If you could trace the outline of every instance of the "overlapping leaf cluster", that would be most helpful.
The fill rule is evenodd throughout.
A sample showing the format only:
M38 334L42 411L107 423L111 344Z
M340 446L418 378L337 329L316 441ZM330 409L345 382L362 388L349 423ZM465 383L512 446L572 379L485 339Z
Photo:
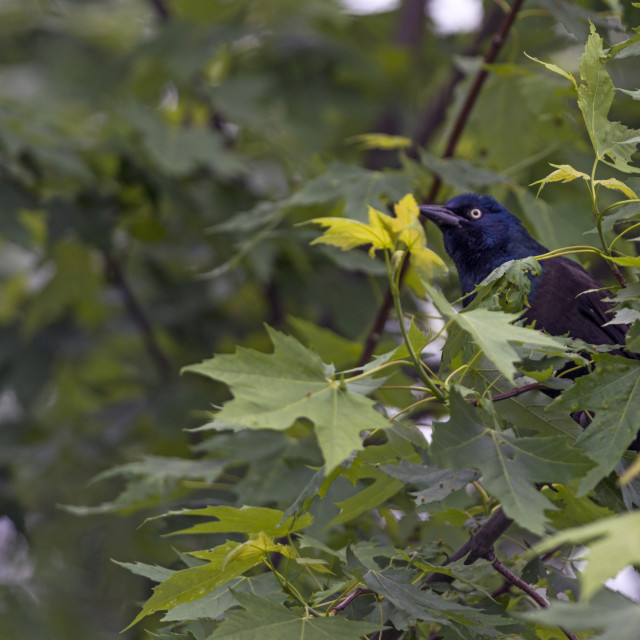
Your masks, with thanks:
M444 262L429 248L413 196L400 199L391 216L369 205L367 222L348 195L341 215L314 219L326 230L311 243L330 245L347 252L366 247L371 261L383 254L404 345L376 355L370 364L340 370L321 359L322 353L345 353L351 346L333 334L296 321L302 336L313 342L316 351L267 326L274 352L267 354L244 348L184 369L226 383L232 395L198 432L261 433L266 429L287 434L313 433L323 457L286 511L251 507L210 507L173 512L173 517L206 519L176 533L207 536L232 535L209 550L191 552L186 567L167 577L139 564L131 569L160 582L134 622L162 610L168 623L195 618L224 619L210 637L235 638L254 636L355 638L393 626L402 631L412 627L459 637L488 638L511 632L537 638L530 621L579 629L599 627L588 615L577 623L580 607L600 605L612 597L602 590L604 581L637 556L635 537L631 535L635 514L610 516L639 501L632 482L619 497L610 474L635 436L640 415L640 367L634 359L595 353L596 347L540 333L517 323L539 265L530 259L505 265L479 287L474 304L460 312L430 283ZM479 522L498 506L522 529L528 543L555 530L568 529L545 540L516 563L527 576L526 562L566 542L594 544L578 605L554 604L548 612L515 618L495 613L495 602L486 595L492 572L487 563L471 570L458 564L444 570L453 582L445 594L419 589L419 585L465 537L460 528L475 519ZM607 55L593 25L581 63L582 85L553 64L544 65L572 80L596 156L591 176L563 163L539 183L583 181L588 186L600 239L606 214L638 200L633 188L616 177L594 178L598 162L631 173L635 131L606 119L615 91L605 65L609 58L636 45L637 35ZM405 328L400 286L404 263L410 264L409 281L419 295L427 294L445 322L448 336L438 375L418 356L439 335L420 331L414 321ZM382 520L387 542L341 540L337 530L346 525L362 526L373 513ZM292 196L293 206L323 201L325 182L340 189L348 173L330 171ZM579 590L567 577L540 565L532 583L554 592ZM589 358L596 364L593 372L570 385L552 375L570 361L581 367ZM425 410L432 415L438 403L447 411L447 420L433 421L430 445L416 428L416 420ZM612 243L591 250L618 264L636 264ZM627 200L600 210L598 188L621 191ZM413 399L399 410L389 407L395 385L412 389ZM595 412L595 418L584 434L568 414L579 411ZM633 318L634 298L624 291L617 296L621 315ZM393 385L407 366L413 367L419 384ZM535 382L563 392L555 401L533 389ZM345 499L332 498L342 485L355 487ZM627 637L614 620L607 627ZM337 511L329 518L323 513L330 503ZM518 386L533 386L521 395Z
M636 638L638 605L601 587L623 565L637 563L637 470L625 450L638 425L637 362L560 336L546 336L517 322L540 264L534 259L506 264L479 287L473 304L461 311L454 269L447 273L439 233L423 230L417 207L438 175L443 185L438 200L460 191L488 191L524 218L540 241L554 250L567 246L588 262L598 254L625 271L627 288L612 287L617 322L633 323L639 314L636 245L640 185L637 174L638 33L622 25L638 23L631 3L553 2L519 13L497 63L484 66L478 56L488 47L506 4L488 3L487 28L477 34L442 35L409 15L414 2L380 15L346 15L340 3L308 0L147 0L35 3L1 2L0 91L0 380L0 521L8 553L0 553L2 633L8 636L68 640L109 635L128 625L126 637L196 640L215 638L369 638L383 629L407 637L544 639L563 636L559 627L607 638ZM484 555L470 566L461 559L442 565L501 509L516 522L494 552L517 575L554 601L548 611L535 611L524 592L506 586ZM440 158L462 100L480 68L490 72L453 157ZM573 385L556 373L593 358L593 372ZM368 334L390 288L394 312L378 335ZM588 568L571 572L574 544L589 547ZM596 415L585 433L570 415L576 408ZM628 349L639 350L640 322L628 333ZM525 58L523 50L547 61L553 75ZM377 345L369 362L358 362L365 343ZM579 70L575 42L586 43ZM607 269L591 263L608 284ZM561 395L553 401L539 386Z

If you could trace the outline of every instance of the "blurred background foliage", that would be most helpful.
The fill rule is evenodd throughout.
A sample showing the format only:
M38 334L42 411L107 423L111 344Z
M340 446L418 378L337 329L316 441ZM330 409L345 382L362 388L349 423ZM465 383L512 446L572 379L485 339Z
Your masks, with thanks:
M566 82L524 58L523 51L575 71L591 19L609 45L625 38L625 25L639 23L630 2L527 0L477 104L452 162L439 160L456 113L504 12L506 3L485 1L482 26L472 32L444 33L425 10L424 1L407 0L380 14L354 13L333 0L0 0L0 637L57 640L113 637L133 616L150 587L109 560L171 564L177 559L159 535L165 526L156 521L137 528L143 518L179 504L246 504L288 507L320 461L315 442L303 425L287 433L220 434L206 439L183 430L205 422L202 412L228 398L226 388L178 374L181 367L239 345L268 349L263 322L295 335L341 366L353 366L385 290L383 266L357 253L344 254L309 242L319 231L298 223L323 214L364 218L368 203L384 208L410 191L424 199L436 172L444 180L440 198L461 190L488 190L522 216L540 240L551 248L582 242L579 235L591 228L588 200L581 184L547 189L539 200L527 185L548 173L547 162L566 163L589 172L592 154ZM415 143L408 150L370 149L358 136L371 132L408 137ZM621 58L609 67L618 88L640 87L638 62ZM338 512L330 505L355 493L345 480L319 508L317 530ZM611 117L640 128L638 104L621 94ZM332 527L328 536L350 538L349 523ZM450 299L458 295L455 277L441 280ZM381 524L373 520L357 525L370 535ZM90 484L91 477L108 470L105 481ZM122 637L144 636L136 627Z

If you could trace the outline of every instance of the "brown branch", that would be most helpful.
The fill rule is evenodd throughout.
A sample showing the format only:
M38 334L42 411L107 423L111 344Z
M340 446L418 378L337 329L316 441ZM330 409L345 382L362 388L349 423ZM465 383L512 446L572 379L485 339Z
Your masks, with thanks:
M332 608L330 613L334 614L346 608L352 602L357 598L362 595L372 594L376 592L370 589L356 588L353 592L342 601Z
M471 564L479 558L486 557L487 553L493 552L493 547L495 543L499 538L509 527L514 522L505 515L501 506L488 519L470 538L470 539L449 556L442 566L447 565L468 556L464 564ZM434 572L429 575L423 582L420 588L424 589L429 584L435 582L451 582L452 578L447 575Z
M535 382L518 387L512 389L506 392L490 397L490 402L499 402L499 401L515 397L530 391L544 388L543 383ZM468 398L467 402L476 406L477 406L479 402L477 398Z
M495 557L495 553L492 549L486 556L485 559L489 561L497 572L501 574L508 582L517 587L531 597L541 608L548 608L548 603L533 587L510 571L499 559Z
M484 63L477 75L455 123L443 154L444 159L452 156L472 109L475 104L488 73L486 66L495 60L506 38L515 18L524 0L514 0L510 10L505 16L499 29L492 41L491 45L484 58ZM388 290L368 335L358 365L362 366L369 361L377 345L380 340L393 305L393 298L389 289ZM432 184L427 201L431 202L435 200L441 185L440 179L436 176ZM403 265L403 269L400 275L400 285L401 287L407 268Z
M431 103L430 108L413 137L414 146L410 153L412 157L416 156L415 150L419 147L425 147L437 129L441 126L445 119L447 109L453 99L455 88L465 76L465 72L455 66L452 75L447 85ZM499 28L502 9L495 3L490 10L487 18L471 44L462 54L466 57L472 57L477 55L484 40Z
M153 7L159 19L164 23L168 22L171 18L171 14L169 9L164 0L148 0Z
M490 517L470 538L470 539L448 557L442 566L450 564L467 556L464 564L471 564L479 558L483 558L491 562L494 569L500 573L510 585L516 586L526 593L540 606L546 608L549 604L530 585L514 574L495 557L494 544L513 522L510 518L505 515L503 510L500 506ZM449 575L432 572L420 585L420 589L425 589L434 582L452 582L453 578ZM372 640L397 640L405 633L394 628L389 628L372 636ZM579 640L576 636L569 631L560 628L569 640ZM504 585L496 595L507 590Z
M404 0L400 12L400 18L394 40L396 44L407 48L414 49L419 46L424 31L425 17L425 0Z
M172 376L173 367L157 342L151 323L128 283L120 266L110 255L104 252L105 268L107 280L112 283L121 295L127 313L141 335L148 353L155 364L162 378L166 380Z
M548 608L548 603L533 587L510 571L500 560L496 558L492 550L486 558L491 563L495 570L503 576L506 580L526 593L530 597L542 608ZM562 627L559 627L569 640L579 640L576 635Z
M509 11L505 16L498 31L492 40L490 47L485 56L481 67L475 78L472 86L458 115L444 151L442 157L447 158L453 156L457 144L488 75L489 71L487 66L495 61L504 43L517 14L525 0L514 0ZM435 200L441 186L441 179L435 175L427 200L431 202Z

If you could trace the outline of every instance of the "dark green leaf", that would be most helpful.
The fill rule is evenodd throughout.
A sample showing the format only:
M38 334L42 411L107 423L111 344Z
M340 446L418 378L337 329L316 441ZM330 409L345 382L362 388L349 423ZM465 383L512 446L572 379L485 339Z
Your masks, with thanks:
M225 639L230 640L253 640L258 637L265 640L359 640L363 634L369 634L381 629L380 625L371 623L350 621L342 617L318 617L311 614L300 615L294 611L268 599L250 594L233 593L243 607L242 611L231 610L227 615L226 621L210 636L211 640Z
M455 389L451 391L451 418L449 422L438 424L435 428L431 451L436 464L456 470L475 467L481 471L483 485L502 502L506 514L527 529L540 534L544 532L544 510L555 507L535 489L535 482L567 482L581 476L594 465L580 450L570 447L564 436L517 438L511 430L499 431L491 423L490 418L482 409L469 405Z
M560 397L550 406L550 410L563 410L567 411L588 410L595 412L595 418L576 443L578 447L597 462L597 466L587 473L580 484L580 492L584 494L590 490L613 469L630 443L635 437L640 419L640 362L619 356L607 354L593 355L595 369L590 375L579 377L574 386L564 391Z

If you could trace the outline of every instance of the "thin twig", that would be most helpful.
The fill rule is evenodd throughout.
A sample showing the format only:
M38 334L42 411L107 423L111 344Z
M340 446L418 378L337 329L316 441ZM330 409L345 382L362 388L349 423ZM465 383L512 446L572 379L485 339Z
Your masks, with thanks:
M476 102L481 89L488 74L486 66L495 60L503 44L516 16L524 0L514 0L510 10L504 18L484 59L484 63L476 77L453 128L443 155L444 159L452 156L459 138L466 124L472 109ZM368 362L381 338L393 304L393 297L388 289L366 340L362 353L359 360L359 366L362 366ZM434 201L441 186L441 180L436 176L431 186L428 201ZM399 285L402 286L408 266L405 262L400 275Z
M332 608L330 613L334 614L346 608L352 602L361 595L372 594L375 592L370 589L356 588L353 592L342 601Z
M146 348L149 355L154 362L162 378L166 380L170 378L174 369L172 365L158 344L152 325L145 312L135 296L119 265L110 255L104 252L107 279L114 285L121 295L126 311L142 337Z
M414 49L418 47L423 36L425 22L424 18L425 10L425 0L404 0L400 12L400 18L394 40L397 45L410 49Z
M514 0L509 11L505 16L498 31L492 40L490 47L486 54L482 65L476 76L463 105L454 124L454 126L442 156L444 158L452 157L460 137L465 127L472 110L489 73L487 66L495 61L506 39L507 35L524 0ZM432 184L427 200L432 203L436 198L441 186L441 179L436 175Z
M501 506L488 519L466 542L449 556L442 566L445 566L467 556L464 564L471 564L481 557L485 557L488 552L493 550L493 546L500 537L509 527L514 521L506 516ZM434 582L452 582L452 577L434 572L429 575L421 585L421 588L426 588L427 585Z
M486 559L490 561L495 570L503 576L506 580L526 593L530 597L542 608L548 608L549 604L533 587L510 571L499 559L495 557L495 555L492 550L491 553L487 555ZM579 640L576 635L562 627L559 627L569 640Z
M495 555L492 549L486 556L485 559L489 561L497 572L501 574L506 580L523 591L537 603L541 608L548 608L548 603L533 587L510 571Z
M443 123L446 116L447 109L453 99L455 88L466 75L459 67L454 67L452 75L446 87L440 91L438 97L430 103L430 108L413 137L413 147L408 154L416 158L416 148L425 147L433 135ZM474 57L478 54L480 47L487 37L495 32L499 27L502 9L495 3L490 10L487 18L471 44L462 54L466 57Z
M535 382L518 387L512 389L506 392L490 397L490 402L496 402L515 397L530 391L544 388L543 383ZM476 406L477 406L479 402L477 398L468 398L467 402Z
M161 21L166 23L171 19L171 15L170 11L165 3L165 0L149 0L150 4L152 5Z

